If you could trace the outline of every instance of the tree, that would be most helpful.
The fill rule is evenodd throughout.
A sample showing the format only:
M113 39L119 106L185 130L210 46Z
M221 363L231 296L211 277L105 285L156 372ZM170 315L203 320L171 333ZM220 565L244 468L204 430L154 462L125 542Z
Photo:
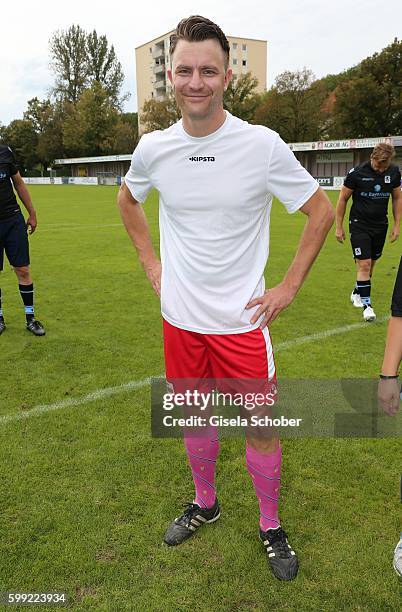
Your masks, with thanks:
M303 70L294 72L286 71L276 78L275 85L271 90L261 97L261 102L255 113L255 121L277 131L286 142L293 142L318 139L321 135L323 121L325 117L323 106L327 93L324 87L315 84L313 72L305 68Z
M134 149L138 141L138 118L137 113L124 113L119 116L118 121L115 127L115 131L113 147L113 152L117 154L124 154L131 153Z
M128 98L130 94L120 97L120 92L124 78L121 64L118 60L113 45L109 47L106 35L98 36L95 29L89 34L78 25L72 25L67 30L54 32L50 40L51 65L56 77L56 81L53 92L57 99L61 99L75 104L84 90L96 82L100 83L108 94L112 105L120 109L124 101Z
M280 95L275 87L273 87L268 91L261 95L260 102L255 113L255 124L264 125L279 133L282 138L286 141L291 141L290 132L288 128L286 110L286 105L283 96Z
M333 118L331 134L334 138L346 134L350 137L356 138L377 135L390 135L399 133L402 125L402 41L396 40L380 52L362 61L348 80L341 82L335 90L335 102L333 106Z
M341 137L346 134L351 138L359 138L377 135L389 135L388 125L384 120L386 116L386 100L371 75L367 75L346 82L338 87L335 93L335 101L332 114L332 124L330 130L330 136L333 138Z
M94 81L100 82L107 92L111 101L116 108L121 108L122 104L129 94L120 99L120 92L124 79L121 63L118 60L113 45L109 48L107 39L105 35L98 36L96 30L86 36L87 62L88 67L87 74L90 84Z
M230 113L246 121L253 122L255 111L259 103L259 97L255 90L258 84L258 80L249 72L236 79L232 78L224 95L224 106Z
M318 133L319 111L323 100L321 100L317 110L317 100L315 99L314 92L311 87L315 79L314 75L311 70L304 68L296 72L286 71L277 77L275 83L278 93L283 96L285 107L285 114L288 126L290 140L294 142L306 140L314 133Z
M47 127L49 123L53 110L52 104L49 99L43 100L41 101L36 97L29 100L27 104L28 106L27 110L23 114L23 118L27 120L31 121L37 134L42 133Z
M359 75L359 66L355 66L337 74L329 74L314 82L316 83L320 83L324 88L328 94L334 92L337 87L342 83L351 79Z
M125 112L120 115L121 120L125 123L129 124L134 128L138 130L138 113L134 112Z
M73 25L64 31L56 31L52 36L49 43L51 58L51 67L56 75L56 80L53 92L56 98L76 103L87 84L88 80L87 41L87 36L84 30L78 25Z
M69 103L61 101L57 101L53 103L48 99L41 101L36 97L28 101L28 107L24 114L24 119L31 121L37 135L37 145L36 150L38 159L42 165L43 169L48 167L52 163L55 158L63 157L64 153L63 140L63 124L69 112Z
M6 127L2 129L2 138L3 142L12 148L18 163L22 171L32 169L39 162L36 150L38 139L33 125L31 121L26 119L18 119L13 121Z
M141 117L141 123L146 127L144 131L149 132L154 130L165 129L177 121L181 116L180 111L177 106L176 101L173 95L169 94L163 100L157 100L152 98L144 102Z
M91 87L83 92L76 105L71 107L70 114L64 122L63 127L63 143L68 155L75 156L89 155L94 156L108 154L112 151L115 137L115 127L118 121L118 113L111 103L107 92L98 81L94 81Z
M39 135L38 139L37 154L44 168L46 168L53 163L56 158L62 158L66 155L63 140L63 126L67 118L72 114L73 105L70 103L64 103L58 100L52 107L51 115L44 131Z

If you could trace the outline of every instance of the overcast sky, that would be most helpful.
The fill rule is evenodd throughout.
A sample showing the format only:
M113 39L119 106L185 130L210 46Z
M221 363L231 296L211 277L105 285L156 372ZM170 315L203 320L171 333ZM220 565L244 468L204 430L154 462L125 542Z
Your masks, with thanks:
M27 101L34 96L45 97L54 79L49 67L48 40L54 31L77 24L89 31L96 29L99 35L106 34L109 42L114 45L125 74L124 90L132 94L124 110L137 111L135 72L135 47L144 43L174 28L180 18L199 13L217 22L227 35L268 40L268 87L272 85L276 76L285 70L295 70L307 66L318 77L340 72L388 45L396 36L401 37L402 5L401 0L389 0L383 3L373 0L203 0L196 2L185 0L140 2L120 0L114 3L103 0L71 0L62 3L47 0L37 3L20 0L14 5L8 0L2 8L2 32L0 50L0 123L7 124L13 119L22 117Z

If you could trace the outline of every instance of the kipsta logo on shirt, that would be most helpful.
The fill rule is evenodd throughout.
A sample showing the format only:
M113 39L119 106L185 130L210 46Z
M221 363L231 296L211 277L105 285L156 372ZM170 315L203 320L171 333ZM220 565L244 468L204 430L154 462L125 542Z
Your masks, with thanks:
M374 186L374 190L377 192L379 192L381 189L381 185L377 184Z
M391 181L391 177L388 175L384 177L385 184L386 183L388 183L388 185Z
M215 161L215 157L213 156L193 156L189 158L189 161L202 162L211 162Z

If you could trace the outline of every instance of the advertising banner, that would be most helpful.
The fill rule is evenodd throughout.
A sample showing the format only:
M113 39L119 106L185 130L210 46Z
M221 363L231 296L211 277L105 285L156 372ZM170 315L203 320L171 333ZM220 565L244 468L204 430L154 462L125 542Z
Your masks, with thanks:
M317 181L320 185L322 187L332 187L333 185L333 177L315 177Z
M68 184L83 185L98 185L98 178L96 177L69 177L68 180Z
M62 184L62 178L60 177L23 177L26 184Z
M314 177L320 185L324 190L340 190L343 184L344 178L343 176L341 177Z

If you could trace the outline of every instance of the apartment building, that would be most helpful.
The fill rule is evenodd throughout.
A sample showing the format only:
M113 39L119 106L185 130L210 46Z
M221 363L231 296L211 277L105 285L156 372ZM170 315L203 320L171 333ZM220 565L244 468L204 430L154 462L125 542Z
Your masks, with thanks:
M148 99L153 98L159 100L172 91L166 72L170 65L169 48L171 31L136 48L136 68L137 90L138 112L140 116L144 102ZM233 78L238 78L242 73L251 72L258 80L257 92L265 91L267 86L267 41L253 39L227 36L230 46L230 66L233 71ZM139 119L139 131L142 132L141 124Z

